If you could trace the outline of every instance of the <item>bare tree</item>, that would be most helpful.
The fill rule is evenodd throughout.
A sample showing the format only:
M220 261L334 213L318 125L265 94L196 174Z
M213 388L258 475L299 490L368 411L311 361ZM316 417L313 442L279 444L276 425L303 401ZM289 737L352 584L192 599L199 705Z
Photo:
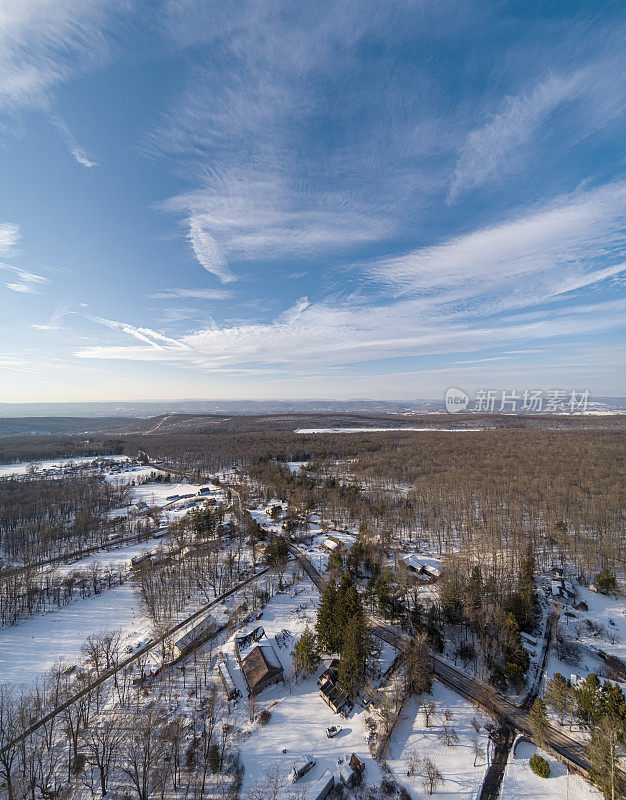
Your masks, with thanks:
M137 795L138 800L149 800L158 789L162 788L167 778L167 771L164 766L165 742L161 734L162 729L166 721L166 717L163 710L157 704L153 704L133 722L128 732L126 744L123 750L123 763L121 771L129 780Z
M423 785L430 796L444 783L444 779L436 764L429 757L425 757L422 762L422 768L424 772Z
M458 745L459 741L459 737L454 728L450 726L445 722L440 732L439 737L443 744L448 747L452 747Z
M115 767L119 756L121 744L125 735L125 730L127 719L109 710L103 714L99 720L82 733L81 741L87 764L92 767L97 776L102 797L106 796L109 776ZM94 790L93 783L88 770L83 778L90 789Z
M19 743L15 741L21 732L19 708L19 702L8 685L2 684L0 688L0 775L4 780L6 787L8 800L14 800L14 783L16 763L20 748Z
M426 728L428 728L436 710L436 704L431 700L427 700L422 705L422 710L424 715Z
M472 737L471 742L472 740L473 751L474 757L473 766L475 767L478 760L482 761L485 757L485 751L477 737Z
M412 777L420 768L422 761L422 759L416 747L412 747L407 752L405 756L406 777Z

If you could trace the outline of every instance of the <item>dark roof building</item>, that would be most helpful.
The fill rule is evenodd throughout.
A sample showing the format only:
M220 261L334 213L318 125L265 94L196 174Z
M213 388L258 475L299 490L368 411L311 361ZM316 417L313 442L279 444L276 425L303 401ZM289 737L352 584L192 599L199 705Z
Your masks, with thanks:
M245 678L250 696L255 696L271 685L283 681L283 667L269 639L265 636L264 629L260 626L248 634L235 638L235 650Z

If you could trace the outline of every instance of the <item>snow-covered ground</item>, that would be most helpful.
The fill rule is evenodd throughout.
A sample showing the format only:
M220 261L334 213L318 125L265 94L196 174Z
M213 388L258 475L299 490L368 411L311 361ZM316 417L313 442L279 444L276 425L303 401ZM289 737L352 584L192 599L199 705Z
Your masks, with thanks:
M573 774L568 775L565 765L540 750L538 752L535 745L522 741L511 752L503 780L501 797L507 800L602 800L602 795L582 778ZM537 752L549 763L551 774L549 778L541 778L532 771L529 765L530 758Z
M488 734L484 726L490 719L472 705L439 683L434 682L431 699L436 703L436 713L428 728L426 728L419 698L413 697L408 700L393 734L387 754L387 762L396 780L410 791L412 798L426 798L427 793L423 785L423 775L419 767L413 776L407 777L406 757L408 752L415 750L420 756L432 759L438 767L445 781L439 792L452 800L465 800L475 798L482 784L487 768L486 758ZM451 717L447 724L458 734L459 742L456 746L446 746L440 739L441 729L446 722L444 709L450 710ZM486 755L478 759L474 768L474 738ZM474 718L481 724L480 732L476 732L471 723Z
M321 698L315 677L324 669L321 664L315 675L297 684L291 677L292 650L307 624L314 627L318 596L317 591L307 577L287 592L274 596L264 609L262 618L237 631L237 635L248 632L258 625L262 625L282 663L286 680L285 684L276 684L263 691L256 700L257 715L263 707L271 711L270 722L265 726L249 722L247 700L239 706L236 713L244 731L239 744L245 768L242 796L259 780L270 765L277 762L283 775L287 778L296 759L303 754L311 754L317 761L317 765L297 783L297 789L307 789L328 769L338 774L339 768L338 759L355 752L366 765L365 776L368 783L381 781L380 766L371 758L364 736L366 710L357 706L348 720L343 720L330 709ZM219 649L227 654L230 672L243 697L248 697L245 681L234 654L234 636ZM324 731L332 724L341 724L344 728L336 738L329 739ZM393 651L383 653L384 662L393 660ZM289 630L289 636L282 635Z
M138 480L144 480L156 474L166 474L163 470L142 466L133 466L118 472L111 472L105 476L106 480L111 483L117 485L125 485Z
M368 427L338 427L334 428L298 428L293 433L302 434L355 433L390 432L396 431L417 432L482 432L484 428L451 428L415 427L388 427L384 428Z
M54 566L54 571L61 574L68 573L89 568L93 563L98 563L103 570L116 570L120 568L124 569L130 566L131 559L157 547L163 542L163 537L146 539L140 542L120 547L113 550L99 551L76 561L66 564Z
M80 465L89 463L98 460L117 461L121 462L130 460L128 456L120 455L104 455L106 456L69 458L28 462L18 462L0 465L0 477L7 477L17 475L26 475L32 465L34 465L38 473L58 469L69 464Z
M127 581L119 586L70 604L51 613L38 615L25 620L16 626L0 630L0 682L17 685L29 683L48 670L61 658L76 663L80 658L80 648L87 635L121 628L126 636L136 632L139 638L146 638L146 633L149 629L149 621L140 608L140 602L131 582Z

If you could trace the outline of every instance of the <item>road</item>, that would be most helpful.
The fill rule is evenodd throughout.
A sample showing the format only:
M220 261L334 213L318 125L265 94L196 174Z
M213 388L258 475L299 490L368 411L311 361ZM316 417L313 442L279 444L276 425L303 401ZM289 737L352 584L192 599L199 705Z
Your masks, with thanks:
M508 731L518 730L530 736L530 728L526 701L519 707L496 692L491 688L466 675L435 654L431 654L433 672L439 681L467 700L478 705L494 717L504 732L503 743L508 739ZM589 768L585 746L557 729L550 727L547 739L547 748L577 771L587 776ZM368 619L370 629L375 636L402 651L406 651L410 644L410 637L397 631L370 615ZM290 551L318 589L322 590L326 581L301 550L293 545L289 545Z

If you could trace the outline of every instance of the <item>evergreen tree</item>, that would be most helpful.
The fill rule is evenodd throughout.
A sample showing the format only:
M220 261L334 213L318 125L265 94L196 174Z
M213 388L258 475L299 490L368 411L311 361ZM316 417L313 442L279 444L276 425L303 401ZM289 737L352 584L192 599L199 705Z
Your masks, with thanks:
M378 610L383 616L387 617L389 610L390 601L389 594L389 587L387 581L381 577L376 582L375 587L375 591L378 603Z
M598 718L600 713L601 685L596 673L589 673L585 679L574 691L576 703L575 715L583 727L591 729Z
M367 648L367 632L365 618L362 613L357 613L351 617L344 630L339 669L339 683L350 696L356 696L363 682L365 675Z
M332 580L328 582L323 591L320 607L317 617L316 628L317 640L320 650L327 652L335 652L338 648L339 639L336 615L337 593L336 583Z
M413 638L411 644L410 649L407 655L406 666L406 674L407 690L412 693L420 695L430 693L432 684L432 665L428 647L428 637L425 632L419 631Z
M546 742L548 729L548 723L546 711L544 703L541 698L537 697L534 702L529 714L529 723L533 742L539 747L544 746Z
M615 575L612 573L605 567L596 577L595 583L599 591L604 594L616 593L617 589L617 583Z
M559 673L554 673L553 677L548 681L547 688L546 700L548 704L559 716L561 725L563 726L564 716L570 707L570 689L565 678Z
M618 766L618 743L624 742L625 727L623 721L609 716L602 716L592 731L591 740L587 748L587 754L591 765L590 776L592 780L608 800L614 800L623 796L623 785Z
M351 574L348 572L343 575L337 591L335 606L337 630L338 636L340 638L346 628L348 623L353 616L358 613L363 614L363 609L359 594L354 585Z
M601 690L599 714L617 722L626 723L626 699L621 688L617 683L613 684L607 680Z
M267 561L269 565L275 568L284 568L288 561L289 557L289 552L286 539L281 535L272 536L267 554Z
M302 635L296 644L293 653L293 663L294 673L296 677L302 676L306 677L315 671L320 661L315 634L310 629L307 624Z
M331 552L327 564L327 571L332 573L341 574L343 570L343 560L341 554L337 548Z

